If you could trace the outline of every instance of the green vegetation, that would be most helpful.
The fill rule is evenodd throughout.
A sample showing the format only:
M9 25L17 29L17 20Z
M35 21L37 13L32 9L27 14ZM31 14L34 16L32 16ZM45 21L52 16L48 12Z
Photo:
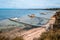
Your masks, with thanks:
M60 10L60 8L47 8L44 10Z
M10 39L4 36L0 35L0 40L8 40Z
M60 29L60 11L58 12L56 12L56 21L54 25L54 29L56 29L56 28Z
M37 39L40 40L60 40L60 10L58 13L57 11L55 16L56 18L56 22L55 22L53 30L51 30L47 32L42 34L40 38Z
M41 37L38 38L38 40L60 40L60 11L55 13L57 14L55 15L56 17L56 22L55 22L53 30L52 29L49 31L42 34ZM0 35L0 40L10 40L10 38L3 35L4 36ZM24 40L23 37L17 37L13 39L11 40ZM33 39L36 40L36 39L37 38ZM0 33L1 33L1 32L0 31Z
M23 40L23 37L17 37L12 40Z
M49 32L43 33L39 39L37 40L60 40L60 30L55 30L57 31L50 30Z
M0 40L23 40L23 37L17 37L13 39L7 38L9 37L1 36L0 34Z

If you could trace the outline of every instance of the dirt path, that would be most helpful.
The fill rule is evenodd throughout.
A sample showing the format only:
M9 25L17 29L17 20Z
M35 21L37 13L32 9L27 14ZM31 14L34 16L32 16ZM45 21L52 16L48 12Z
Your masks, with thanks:
M40 37L41 34L47 30L44 28L40 28L42 27L38 28L35 28L30 30L26 32L23 36L25 40L34 40L32 39L36 38Z
M24 40L33 40L34 38L37 38L40 37L41 34L46 31L46 28L43 28L43 27L33 28L34 29L26 30L26 31L24 30L22 31L20 30L20 28L17 29L17 28L13 30L8 32L10 32L2 33L2 34L0 34L1 35L8 37L11 39L15 38L15 37L23 36ZM20 31L21 31L21 32Z

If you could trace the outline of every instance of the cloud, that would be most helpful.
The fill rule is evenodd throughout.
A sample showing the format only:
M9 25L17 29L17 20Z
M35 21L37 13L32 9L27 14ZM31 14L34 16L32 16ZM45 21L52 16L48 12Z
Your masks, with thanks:
M49 7L47 8L52 7L60 7L60 1L58 0L59 1L55 0L50 1L52 0L0 0L0 8L44 8Z
M48 4L51 6L60 6L60 4Z

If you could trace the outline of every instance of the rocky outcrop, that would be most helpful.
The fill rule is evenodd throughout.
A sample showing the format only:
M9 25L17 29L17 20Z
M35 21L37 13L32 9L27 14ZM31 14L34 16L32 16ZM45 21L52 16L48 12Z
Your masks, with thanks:
M58 28L59 30L60 28L60 11L57 11L55 16L56 18L55 24L54 25L54 29Z

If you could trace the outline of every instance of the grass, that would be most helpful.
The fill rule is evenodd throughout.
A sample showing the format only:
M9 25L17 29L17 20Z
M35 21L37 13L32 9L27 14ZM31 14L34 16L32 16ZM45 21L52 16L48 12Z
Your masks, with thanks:
M53 30L51 30L48 32L43 33L41 36L41 37L38 38L38 40L60 40L60 11L58 12L56 12L56 22L55 22Z

